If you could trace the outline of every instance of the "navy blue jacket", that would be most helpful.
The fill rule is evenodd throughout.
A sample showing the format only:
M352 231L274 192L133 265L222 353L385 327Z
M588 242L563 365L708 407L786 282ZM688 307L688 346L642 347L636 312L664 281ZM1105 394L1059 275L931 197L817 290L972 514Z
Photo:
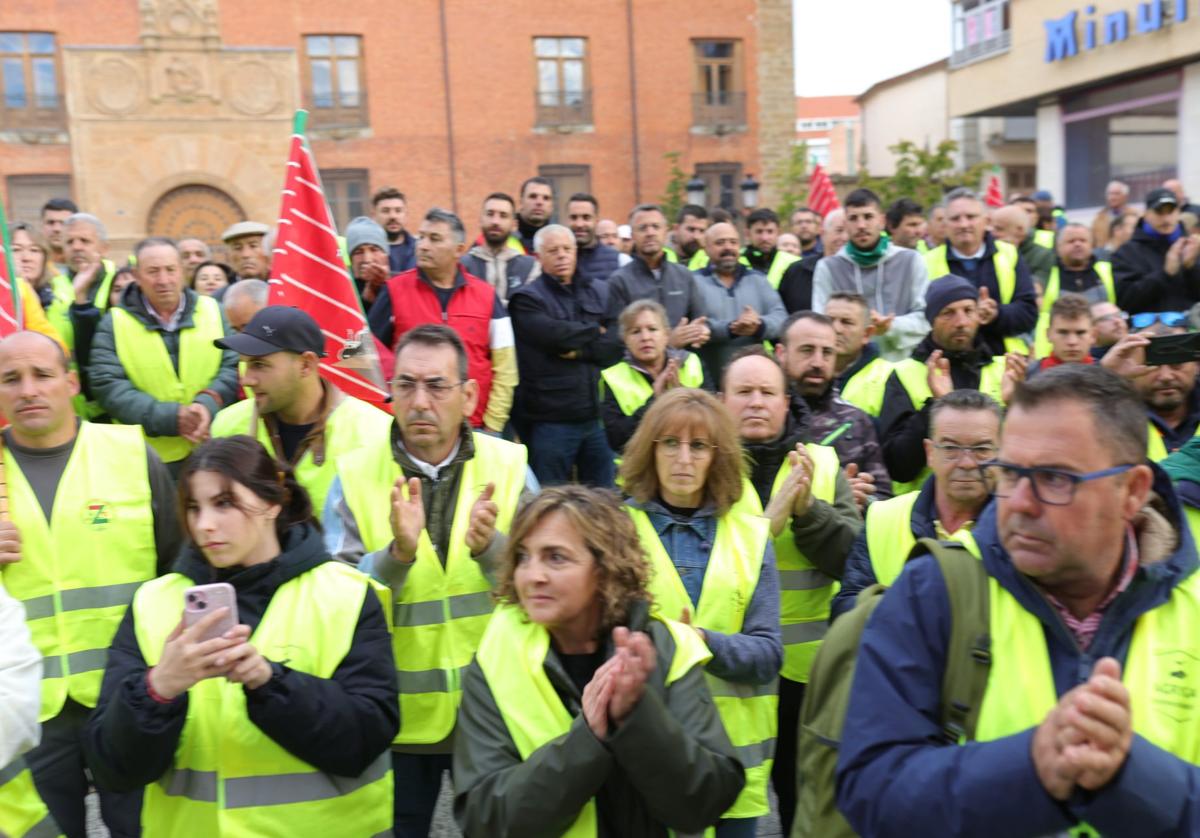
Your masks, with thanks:
M1030 269L1024 260L1018 257L1015 274L1015 286L1011 303L999 305L999 311L996 319L979 330L993 355L1004 355L1003 338L1031 332L1036 325L1039 314L1035 287ZM991 298L999 303L1001 297L993 260L996 250L995 241L991 233L986 233L984 243L985 249L983 257L974 263L973 269L968 269L947 244L947 262L950 273L967 278L978 288L987 287Z
M606 281L619 266L619 252L614 248L597 241L592 247L585 247L577 249L577 262L576 271L590 280L599 281Z
M858 833L883 838L919 835L1032 836L1060 832L1084 818L1103 835L1190 836L1200 834L1200 767L1188 764L1136 734L1126 760L1112 783L1094 794L1078 791L1063 805L1043 790L1030 755L1034 728L993 741L954 746L939 745L940 692L950 630L949 601L938 565L930 556L910 561L872 615L863 633L837 768L837 804ZM1172 588L1196 570L1198 562L1192 536L1184 525L1176 552L1160 563L1141 566L1127 589L1109 606L1087 653L1081 651L1053 608L1026 578L1016 570L998 540L994 503L983 512L974 531L987 571L1043 623L1056 691L1060 695L1087 679L1097 658L1111 655L1124 665L1134 625L1140 615L1168 601ZM1155 466L1155 488L1177 529L1183 511L1166 474Z
M415 238L410 232L404 231L403 238L398 241L389 243L389 268L392 275L416 268Z

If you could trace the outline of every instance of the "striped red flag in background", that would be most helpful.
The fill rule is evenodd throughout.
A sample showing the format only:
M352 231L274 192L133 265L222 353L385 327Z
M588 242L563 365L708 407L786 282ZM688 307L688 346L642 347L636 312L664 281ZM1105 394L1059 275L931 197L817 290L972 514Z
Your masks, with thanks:
M2 200L0 200L0 337L6 336L22 329L24 321L19 291L17 285L17 275L12 255L9 229Z
M372 336L358 295L341 254L333 218L320 183L319 174L304 136L307 111L299 110L296 115L271 263L271 304L296 306L310 314L319 324L326 338L326 357L321 360L321 375L350 395L390 410L384 403L388 394L376 341Z
M810 178L807 206L823 218L832 210L840 208L840 203L830 177L820 164L816 164Z
M987 183L985 195L985 202L988 207L998 208L1004 206L1004 200L998 171L993 171L990 175Z

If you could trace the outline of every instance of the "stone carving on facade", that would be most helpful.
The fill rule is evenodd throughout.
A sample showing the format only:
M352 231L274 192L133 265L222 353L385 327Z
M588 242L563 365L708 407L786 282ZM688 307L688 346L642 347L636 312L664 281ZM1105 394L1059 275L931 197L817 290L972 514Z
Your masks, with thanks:
M132 113L142 107L144 96L142 74L138 65L121 57L109 56L95 61L86 74L85 88L88 100L95 109L105 114L120 115Z
M144 43L151 47L178 45L181 41L193 39L202 40L215 44L219 38L218 15L215 0L140 0L141 33Z
M226 66L222 85L226 101L237 111L248 116L261 116L271 113L280 107L282 100L282 85L280 79L266 62L254 59L248 59Z

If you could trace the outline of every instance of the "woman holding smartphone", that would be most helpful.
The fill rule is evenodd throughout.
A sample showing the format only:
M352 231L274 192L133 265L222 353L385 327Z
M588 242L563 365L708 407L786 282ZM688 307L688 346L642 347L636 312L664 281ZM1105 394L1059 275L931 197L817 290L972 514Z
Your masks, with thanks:
M113 642L97 707L89 723L87 745L98 784L123 791L145 787L141 827L151 836L239 835L282 836L378 835L391 828L392 788L388 747L398 730L399 714L395 671L384 609L368 577L328 557L305 489L251 437L238 436L208 441L192 452L179 478L180 502L189 543L173 572L141 586ZM194 622L181 620L186 600L190 609L211 612ZM233 588L232 603L225 604L220 587L194 588L224 582Z

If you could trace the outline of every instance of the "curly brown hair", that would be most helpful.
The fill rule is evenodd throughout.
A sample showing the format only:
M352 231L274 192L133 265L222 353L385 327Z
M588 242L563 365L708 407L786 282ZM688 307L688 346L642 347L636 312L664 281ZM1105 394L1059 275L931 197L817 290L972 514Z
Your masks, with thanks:
M624 511L619 497L613 491L568 484L544 489L519 511L512 523L507 545L497 567L497 585L493 595L498 603L520 605L514 581L515 571L525 538L545 516L560 511L576 530L596 562L598 594L601 600L601 631L606 632L627 621L630 607L637 600L652 601L647 585L650 571L647 559L630 516Z
M699 389L676 388L657 398L646 413L624 450L620 473L623 488L634 500L644 503L659 497L660 486L655 457L657 439L688 429L698 430L716 447L705 480L705 494L720 516L730 509L742 496L747 471L745 457L734 421L724 406L711 394Z

